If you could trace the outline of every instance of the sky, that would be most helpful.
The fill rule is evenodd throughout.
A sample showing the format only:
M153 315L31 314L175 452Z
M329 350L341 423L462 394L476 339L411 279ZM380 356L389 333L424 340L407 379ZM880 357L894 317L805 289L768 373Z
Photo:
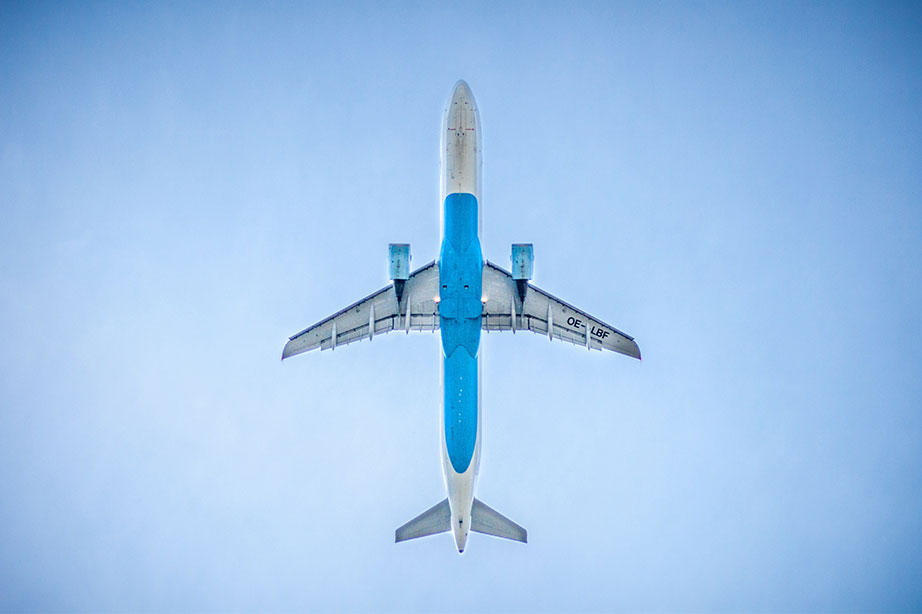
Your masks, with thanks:
M776 2L508 3L4 3L0 9L0 611L922 611L922 34L919 3ZM439 457L439 346L437 334L398 334L279 362L287 337L387 284L387 243L408 242L418 266L438 255L439 125L452 85L463 77L474 91L483 124L483 246L485 258L507 267L511 242L535 244L535 284L637 338L643 362L524 334L488 334L483 338L483 455L477 497L529 530L527 546L474 534L460 557L449 534L394 545L394 529L445 497Z

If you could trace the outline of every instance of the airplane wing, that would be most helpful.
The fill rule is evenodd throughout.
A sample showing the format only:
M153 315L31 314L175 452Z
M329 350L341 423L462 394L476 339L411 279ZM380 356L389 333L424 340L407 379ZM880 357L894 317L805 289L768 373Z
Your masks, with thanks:
M438 305L434 298L439 295L439 271L438 264L434 261L411 273L405 284L402 298L399 305L394 283L384 288L291 337L283 351L282 359L319 348L325 350L363 339L372 339L374 335L386 333L395 330L436 331L439 327Z
M639 359L641 355L639 348L632 337L538 288L528 283L523 305L519 298L517 283L510 273L489 262L485 262L483 270L483 294L485 298L482 322L482 328L487 331L527 330L597 350L605 349Z

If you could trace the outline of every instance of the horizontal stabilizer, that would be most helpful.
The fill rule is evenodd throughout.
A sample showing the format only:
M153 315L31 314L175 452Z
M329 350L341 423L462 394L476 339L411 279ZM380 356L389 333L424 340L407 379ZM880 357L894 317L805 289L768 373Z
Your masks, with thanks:
M527 533L525 529L475 498L472 507L471 531L512 540L527 543Z
M450 529L451 517L449 502L447 498L397 529L395 535L395 541L399 542L432 535L448 531Z

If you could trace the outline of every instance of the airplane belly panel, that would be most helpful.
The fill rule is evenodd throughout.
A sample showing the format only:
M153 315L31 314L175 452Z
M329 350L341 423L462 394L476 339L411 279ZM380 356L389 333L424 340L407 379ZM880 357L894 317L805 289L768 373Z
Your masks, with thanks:
M444 407L443 411L446 447L454 471L460 474L465 472L469 468L475 450L478 421L478 412L477 401L479 385L477 359L471 356L464 347L459 347L449 356L444 358Z
M478 218L478 204L475 195L454 193L447 196L444 203L444 237L439 261L440 279L440 300L439 305L440 327L443 355L443 413L446 447L453 471L463 473L470 467L477 441L479 384L477 359L479 350L482 310L481 296L483 259L477 234Z

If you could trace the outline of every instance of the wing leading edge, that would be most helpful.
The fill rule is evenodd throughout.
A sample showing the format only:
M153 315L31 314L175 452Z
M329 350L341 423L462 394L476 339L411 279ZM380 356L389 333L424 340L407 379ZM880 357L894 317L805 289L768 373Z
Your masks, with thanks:
M485 331L506 331L527 330L596 350L609 350L640 360L641 354L638 346L632 337L529 283L523 303L519 297L515 281L510 273L489 262L485 262L483 270L483 292L485 299L482 326Z
M396 330L433 331L439 328L438 306L434 298L438 296L439 273L438 264L434 261L412 273L407 281L399 305L393 284L378 291L304 330L290 337L283 351L282 360L315 349L325 350Z

